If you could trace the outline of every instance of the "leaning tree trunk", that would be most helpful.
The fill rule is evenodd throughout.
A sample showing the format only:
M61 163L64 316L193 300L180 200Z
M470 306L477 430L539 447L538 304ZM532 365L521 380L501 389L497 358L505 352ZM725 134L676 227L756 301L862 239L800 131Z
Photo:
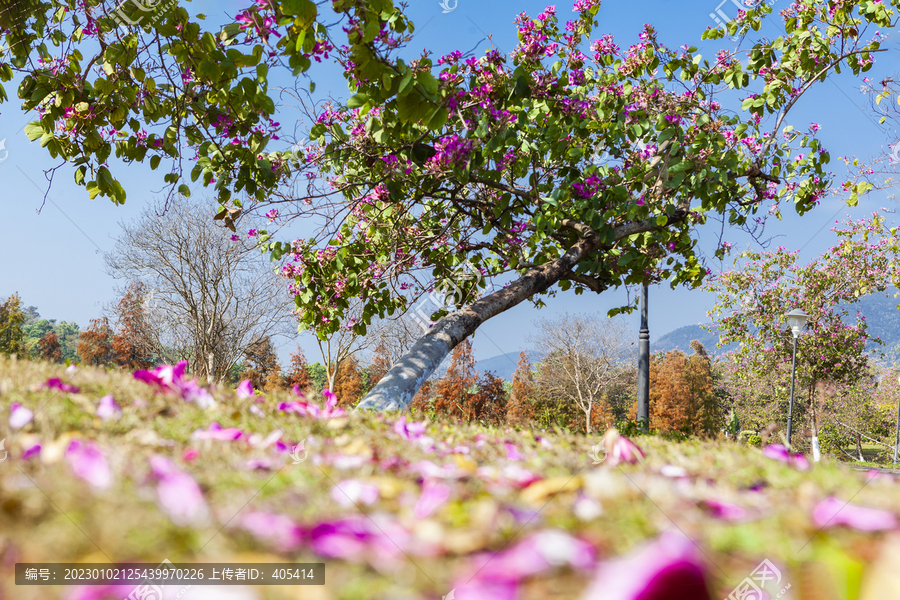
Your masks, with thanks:
M360 402L356 409L401 410L408 406L421 386L450 352L487 320L513 307L552 286L570 273L572 268L599 245L597 236L593 232L580 240L563 255L554 260L529 270L519 279L502 289L479 299L469 306L447 315L436 322L388 372Z

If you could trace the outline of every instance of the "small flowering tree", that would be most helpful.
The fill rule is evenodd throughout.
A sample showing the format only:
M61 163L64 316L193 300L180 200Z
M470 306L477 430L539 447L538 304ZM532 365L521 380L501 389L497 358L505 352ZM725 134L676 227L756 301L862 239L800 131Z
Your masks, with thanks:
M808 418L811 431L816 436L820 422L851 417L859 402L842 403L839 394L831 394L827 403L817 400L816 387L820 381L848 389L867 377L871 371L865 342L879 340L869 336L864 315L852 315L848 306L866 294L884 291L900 281L900 240L895 236L896 230L887 228L883 217L875 212L871 220L849 221L842 227L832 228L840 241L820 257L806 265L798 264L798 252L791 252L782 247L772 252L746 252L740 255L745 261L739 269L719 275L707 287L718 294L718 301L709 314L714 323L710 328L720 333L720 346L736 342L741 346L730 355L737 368L732 374L764 409L756 415L740 414L742 422L762 427L770 420L786 420L792 352L792 334L786 326L785 312L799 307L811 317L799 340L797 359L797 387L801 401L795 404L795 423ZM830 409L825 415L816 412L827 405ZM749 405L745 402L737 402L739 411Z

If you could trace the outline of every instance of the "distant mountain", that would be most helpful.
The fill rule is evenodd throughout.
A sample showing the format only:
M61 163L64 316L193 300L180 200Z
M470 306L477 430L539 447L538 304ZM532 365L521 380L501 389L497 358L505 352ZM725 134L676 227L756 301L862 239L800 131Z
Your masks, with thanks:
M519 358L519 352L512 352L506 354L495 356L490 358L477 361L475 366L477 371L482 374L490 370L496 376L507 381L512 381L514 373L517 367Z
M722 349L715 347L719 340L718 335L708 332L699 325L687 325L674 330L662 336L650 345L651 353L663 351L680 350L688 354L692 353L690 346L691 341L698 340L704 347L708 353L714 355L723 354L737 347L737 344L730 344Z

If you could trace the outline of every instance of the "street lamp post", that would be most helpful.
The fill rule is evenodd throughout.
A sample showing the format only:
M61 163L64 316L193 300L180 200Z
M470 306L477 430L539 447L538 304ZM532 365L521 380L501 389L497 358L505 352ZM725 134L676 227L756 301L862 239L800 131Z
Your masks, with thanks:
M805 325L809 316L800 309L795 309L786 315L793 337L793 350L792 363L791 386L788 421L787 422L787 447L791 448L792 422L792 415L794 399L797 347L797 343L801 330Z
M638 376L638 404L637 419L642 431L649 432L649 361L650 357L649 346L648 311L648 284L643 284L640 302L641 306L641 315L639 337Z

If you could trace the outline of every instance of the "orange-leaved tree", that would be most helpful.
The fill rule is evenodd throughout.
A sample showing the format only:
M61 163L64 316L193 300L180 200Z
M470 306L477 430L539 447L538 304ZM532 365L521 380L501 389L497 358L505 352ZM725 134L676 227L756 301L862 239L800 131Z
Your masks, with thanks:
M112 364L114 357L112 342L113 332L106 317L92 319L88 327L80 333L77 351L83 364L100 366Z

